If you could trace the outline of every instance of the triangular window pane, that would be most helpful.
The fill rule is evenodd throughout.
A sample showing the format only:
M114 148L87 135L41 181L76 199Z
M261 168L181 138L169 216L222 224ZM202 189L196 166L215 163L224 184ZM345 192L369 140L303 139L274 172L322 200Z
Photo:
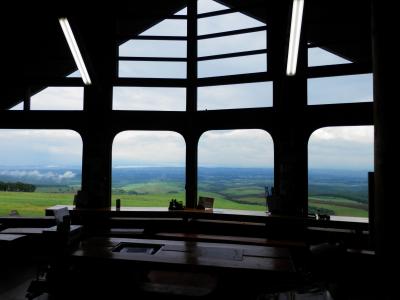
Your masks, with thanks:
M81 75L79 70L77 70L73 72L66 77L68 78L81 78Z
M199 0L198 3L198 12L199 14L204 13L216 11L221 10L227 9L229 8L225 6L214 1L208 0Z
M330 65L343 64L351 63L351 61L349 61L343 58L328 51L318 47L313 47L315 48L309 48L308 51L308 65L309 67L320 66Z
M23 110L24 103L23 101L14 106L9 109L10 110Z
M187 15L187 8L185 8L181 10L174 14L175 15Z
M265 23L259 21L253 18L247 16L241 13L229 13L231 14L220 15L211 17L203 18L198 19L198 34L201 35L222 32L241 29L256 27L265 25Z

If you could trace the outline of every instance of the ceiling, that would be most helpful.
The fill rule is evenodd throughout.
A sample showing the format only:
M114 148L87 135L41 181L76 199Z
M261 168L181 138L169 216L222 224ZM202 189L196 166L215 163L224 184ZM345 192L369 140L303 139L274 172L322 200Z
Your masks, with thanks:
M125 2L116 0L111 2L105 1L93 7L80 7L78 12L72 8L71 2L50 6L43 4L25 4L22 8L19 3L11 4L0 20L0 32L2 39L2 46L0 50L2 61L0 100L0 109L8 109L21 101L26 94L26 86L34 86L31 92L35 93L46 87L44 83L50 80L61 79L75 70L75 65L58 22L58 17L67 16L72 19L79 30L95 35L101 35L96 24L111 22L116 20L118 24L118 31L128 32L133 36L139 34L165 18L185 7L185 0L171 0L167 1L157 0L135 1ZM371 58L370 1L360 1L338 0L332 1L306 0L306 4L303 27L306 31L307 41L315 46L321 47L353 62L371 64ZM239 10L248 15L268 23L268 17L281 0L217 0L222 4ZM117 43L123 42L127 37L118 36Z

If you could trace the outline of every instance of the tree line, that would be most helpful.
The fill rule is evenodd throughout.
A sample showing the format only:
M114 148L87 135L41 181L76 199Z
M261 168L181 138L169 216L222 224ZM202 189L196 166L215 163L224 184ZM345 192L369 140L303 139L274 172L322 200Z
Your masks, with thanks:
M20 182L4 182L0 181L0 191L4 191L23 192L33 192L36 190L36 186L31 184L28 184Z

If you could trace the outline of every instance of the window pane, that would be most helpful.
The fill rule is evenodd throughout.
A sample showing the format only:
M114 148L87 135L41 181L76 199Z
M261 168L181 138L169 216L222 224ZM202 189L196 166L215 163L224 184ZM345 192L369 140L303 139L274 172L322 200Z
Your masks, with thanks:
M137 87L114 87L113 92L113 109L118 110L148 110L171 111L184 111L186 107L186 90L182 88L159 88Z
M273 184L273 144L272 139L268 133L262 130L253 129L251 130L222 130L208 131L201 136L198 147L199 151L199 169L198 174L199 178L198 195L201 196L215 198L214 205L215 208L222 208L266 211L265 188L270 188Z
M266 107L272 107L272 82L259 82L261 83L238 84L230 85L214 86L202 87L198 88L198 110L228 109L241 108Z
M198 3L198 13L204 13L216 11L221 10L229 8L228 7L214 1L208 0L199 0Z
M168 19L162 21L154 26L143 32L141 35L149 35L170 36L186 36L187 30L186 20L176 19Z
M83 110L83 87L49 87L31 97L31 110Z
M112 180L113 206L115 203L115 199L121 199L121 206L159 206L167 208L171 199L176 199L183 202L185 198L184 185L185 187L185 143L183 137L176 132L164 131L126 131L116 135L113 145Z
M228 75L240 74L260 72L265 72L267 68L267 58L265 54L255 55L222 59L211 60L205 61L200 61L198 64L198 74L200 78L203 77L221 76Z
M199 40L198 45L199 56L203 56L237 52L244 51L258 50L262 49L266 49L266 31L260 31L251 33L228 36L216 38L207 39Z
M14 106L9 109L10 110L23 110L24 105L23 101Z
M373 170L374 145L373 132L373 126L351 126L349 127L329 127L320 129L314 132L310 138L309 143L309 212L312 213L318 212L322 214L359 217L368 217L368 172Z
M332 77L309 79L308 82L308 105L321 104L346 103L361 102L369 102L373 101L373 93L372 74L367 74L363 75L356 75Z
M8 130L1 129L0 136L2 143L0 150L0 216L9 215L12 211L21 216L44 216L46 208L56 205L72 205L74 195L81 185L82 141L78 133L70 130Z
M186 41L168 41L146 40L131 40L119 46L119 56L127 56L150 57L186 57Z
M341 64L351 63L351 62L343 58L321 48L315 47L313 48L309 48L308 51L308 65L309 67L318 66L330 65Z
M215 33L234 30L256 27L260 26L264 26L266 24L240 13L231 13L228 14L198 19L198 33L199 35Z
M174 14L177 15L187 15L187 8L185 8L181 10Z
M119 77L138 78L186 78L186 62L151 62L129 61L119 61Z

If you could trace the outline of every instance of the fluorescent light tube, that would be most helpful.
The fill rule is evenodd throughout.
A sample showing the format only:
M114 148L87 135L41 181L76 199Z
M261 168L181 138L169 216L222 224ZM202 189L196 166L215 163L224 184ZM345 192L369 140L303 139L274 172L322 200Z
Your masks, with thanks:
M77 66L81 74L82 78L83 81L85 85L90 85L91 81L87 70L85 65L80 51L74 36L67 18L59 18L59 21L66 39L74 59Z
M293 0L292 14L290 34L287 65L287 69L286 73L288 76L292 76L296 74L297 63L299 46L301 31L302 20L304 4L304 0Z

